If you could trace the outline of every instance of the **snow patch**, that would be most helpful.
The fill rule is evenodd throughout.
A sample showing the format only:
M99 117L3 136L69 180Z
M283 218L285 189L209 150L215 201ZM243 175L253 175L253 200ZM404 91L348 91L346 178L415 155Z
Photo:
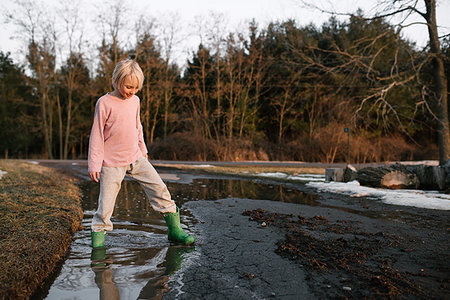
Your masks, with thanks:
M272 173L259 173L255 175L262 177L275 178L286 178L287 176L287 174L279 172L276 172Z
M450 195L440 193L436 191L408 190L394 190L374 188L362 186L356 181L346 183L338 182L310 182L305 185L316 188L320 191L326 192L330 192L348 195L351 197L365 197L379 199L384 203L388 204L406 206L410 206L429 209L446 210L450 210Z
M325 177L324 175L308 174L301 174L297 175L291 175L287 177L287 179L292 180L304 181L311 182L323 182L325 181Z
M27 163L32 164L38 165L40 163L36 161L27 161Z
M423 161L405 161L399 162L400 164L405 165L422 165L433 166L437 166L439 165L439 161L435 160L425 160ZM390 163L393 164L393 162Z
M7 174L7 172L5 171L0 170L0 179L1 179L3 175Z
M276 172L272 173L268 172L270 173L259 173L255 175L262 177L271 178L283 179L300 181L311 182L311 181L318 182L323 182L325 181L325 177L324 175L312 174L305 174L289 175L285 173L280 172Z

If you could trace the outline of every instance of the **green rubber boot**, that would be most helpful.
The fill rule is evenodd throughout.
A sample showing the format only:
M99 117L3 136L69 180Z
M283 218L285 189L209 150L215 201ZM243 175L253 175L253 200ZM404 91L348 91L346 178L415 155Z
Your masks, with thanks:
M106 231L94 232L91 229L91 244L93 248L100 248L104 247L105 235L106 237Z
M168 228L168 238L169 240L177 243L181 243L185 245L189 245L193 243L194 243L194 237L184 232L180 225L180 218L179 209L177 206L176 211L176 213L168 213L164 214L164 218L167 224Z

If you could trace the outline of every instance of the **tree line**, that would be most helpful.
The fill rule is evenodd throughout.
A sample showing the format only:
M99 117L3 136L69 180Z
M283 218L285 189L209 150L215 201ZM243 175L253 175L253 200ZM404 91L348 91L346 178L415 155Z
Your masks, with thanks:
M120 32L124 30L125 6L118 0L109 10L109 15L97 23L102 31L102 38L94 53L83 50L83 31L79 30L80 18L75 7L68 6L61 14L63 33L50 23L34 22L39 16L39 8L31 2L21 3L22 14L10 20L24 32L26 63L22 65L15 63L8 53L0 53L0 152L6 157L28 158L33 157L56 159L86 158L95 103L100 96L111 90L111 73L119 60L130 56L139 63L145 75L144 87L138 94L141 100L141 118L146 142L152 159L201 160L294 160L324 162L347 162L347 141L350 136L350 162L356 163L398 160L437 159L439 130L442 123L442 113L448 117L448 108L443 112L437 101L434 58L428 47L421 49L401 35L384 17L365 19L361 11L342 22L333 17L320 26L300 26L293 20L271 23L263 27L252 21L239 32L220 32L218 16L208 27L209 33L189 56L186 66L182 68L174 62L177 22L165 24L164 30L157 29L153 18L140 17L134 25L134 41L122 42ZM450 59L450 39L439 39L439 55L448 77ZM64 40L64 51L58 49L57 41Z

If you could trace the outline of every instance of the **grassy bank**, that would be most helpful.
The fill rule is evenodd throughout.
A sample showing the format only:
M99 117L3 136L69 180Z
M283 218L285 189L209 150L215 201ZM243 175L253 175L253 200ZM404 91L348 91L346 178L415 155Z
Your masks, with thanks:
M0 179L0 267L0 299L19 298L25 298L31 295L38 287L42 285L48 275L54 270L55 266L65 255L70 245L73 233L77 231L81 224L82 214L79 191L70 178L52 169L18 160L0 160L0 170L8 172Z

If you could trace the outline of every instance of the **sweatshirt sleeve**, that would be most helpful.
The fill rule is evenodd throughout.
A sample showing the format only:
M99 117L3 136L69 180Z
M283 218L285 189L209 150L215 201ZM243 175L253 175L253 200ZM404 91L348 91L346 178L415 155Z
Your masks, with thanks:
M138 131L138 136L139 142L138 140L138 145L143 155L147 154L148 152L144 139L143 134L143 130L142 125L140 119L140 101L138 101L138 104L136 118L136 127Z
M91 131L89 142L88 165L88 171L96 172L100 172L103 163L104 157L104 131L106 119L106 113L105 108L101 101L98 99L95 110L93 125Z

